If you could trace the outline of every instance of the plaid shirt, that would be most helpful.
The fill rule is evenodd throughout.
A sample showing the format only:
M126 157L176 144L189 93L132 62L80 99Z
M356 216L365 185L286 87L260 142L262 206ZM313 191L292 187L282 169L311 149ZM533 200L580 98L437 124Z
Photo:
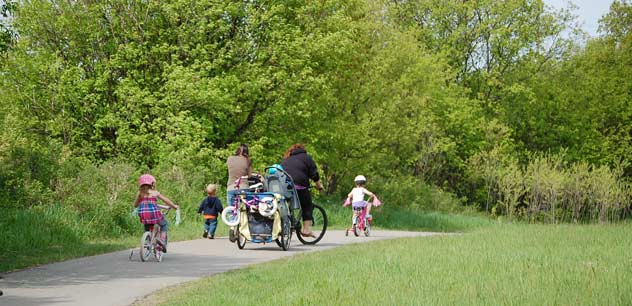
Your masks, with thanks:
M157 205L157 199L154 197L144 197L141 201L138 207L138 214L140 218L140 222L144 224L157 224L161 222L164 218L160 210Z

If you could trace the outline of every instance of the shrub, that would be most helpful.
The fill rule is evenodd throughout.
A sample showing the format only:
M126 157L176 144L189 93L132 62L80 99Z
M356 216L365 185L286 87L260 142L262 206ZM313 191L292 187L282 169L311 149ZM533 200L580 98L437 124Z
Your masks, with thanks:
M568 165L564 164L562 156L557 155L533 156L525 167L521 167L513 160L506 160L501 163L478 163L481 173L488 173L476 179L483 179L488 189L488 198L494 202L492 213L496 215L504 214L511 220L513 215L533 222L606 222L619 221L627 212L632 194L630 183L624 180L619 171L605 166L596 167L586 163L579 163Z

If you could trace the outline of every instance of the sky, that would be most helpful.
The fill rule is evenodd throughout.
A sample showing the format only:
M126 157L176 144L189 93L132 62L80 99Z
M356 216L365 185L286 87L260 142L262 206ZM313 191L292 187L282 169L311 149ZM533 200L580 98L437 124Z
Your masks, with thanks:
M578 16L578 20L583 24L583 28L590 36L597 36L598 22L602 15L607 13L612 2L612 0L570 0L573 3L578 7L573 13ZM569 0L543 0L547 4L557 8L567 8Z

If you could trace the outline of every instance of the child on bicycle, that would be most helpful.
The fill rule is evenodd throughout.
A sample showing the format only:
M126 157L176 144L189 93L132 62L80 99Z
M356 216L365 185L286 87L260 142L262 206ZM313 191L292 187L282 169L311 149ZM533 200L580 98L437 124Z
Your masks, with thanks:
M214 235L217 227L217 218L219 213L220 215L223 209L221 202L216 195L217 189L217 185L213 184L209 184L206 188L207 195L200 205L198 209L198 214L202 214L205 220L203 238L214 239Z
M163 252L167 252L166 248L167 242L168 223L157 204L157 200L159 199L166 203L169 206L175 209L179 209L179 206L175 204L168 198L156 190L156 180L151 174L144 174L140 176L138 181L139 187L134 204L134 206L138 208L138 213L140 220L140 222L144 224L145 231L149 231L150 224L160 224L160 237L159 241L163 247Z
M355 226L355 223L362 210L366 208L366 214L367 218L371 218L370 211L371 207L371 203L364 200L364 196L367 195L371 198L375 198L375 194L371 192L364 187L366 183L366 178L362 175L357 175L354 180L355 186L349 194L345 203L351 203L353 210L353 223Z

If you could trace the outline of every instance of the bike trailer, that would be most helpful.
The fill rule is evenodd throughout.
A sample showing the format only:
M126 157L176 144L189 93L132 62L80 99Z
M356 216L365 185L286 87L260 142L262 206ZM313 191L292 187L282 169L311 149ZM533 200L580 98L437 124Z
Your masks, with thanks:
M240 213L240 221L239 232L248 240L257 243L271 242L277 239L281 231L281 215L279 211L284 209L280 209L281 205L285 205L283 198L279 194L267 192L262 192L258 193L247 193L246 200L251 200L256 197L260 205L266 205L266 202L275 201L274 205L270 202L269 207L275 207L274 211L265 212L258 210L247 209L245 206L241 206Z

